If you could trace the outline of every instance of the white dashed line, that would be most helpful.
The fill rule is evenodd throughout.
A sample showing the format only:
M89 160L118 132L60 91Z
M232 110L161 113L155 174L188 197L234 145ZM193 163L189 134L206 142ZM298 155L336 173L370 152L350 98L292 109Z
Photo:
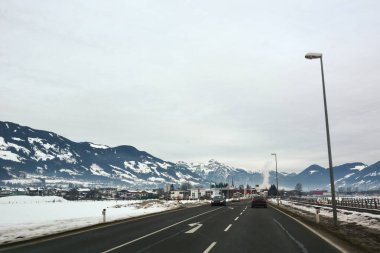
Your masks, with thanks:
M202 253L209 253L211 250L216 244L216 242L215 242L211 243L211 245Z
M204 212L194 216L178 222L168 226L155 231L140 237L133 240L117 246L102 252L102 253L106 253L114 251L127 245L131 244L135 242L143 239L152 235L156 234L160 232L168 229L172 227L176 226L180 224L188 221L195 218L220 209L221 207L220 208L214 209L210 211Z
M224 231L225 232L227 232L230 228L232 225L233 224L229 224L229 227L228 225Z
M236 217L235 220L236 221L240 218L238 217Z

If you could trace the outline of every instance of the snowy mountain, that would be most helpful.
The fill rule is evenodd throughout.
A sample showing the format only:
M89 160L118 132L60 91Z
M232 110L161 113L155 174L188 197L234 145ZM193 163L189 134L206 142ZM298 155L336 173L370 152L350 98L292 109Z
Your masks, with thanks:
M47 178L51 180L60 178L82 180L82 181L122 183L127 185L150 186L161 185L165 183L170 183L179 184L186 181L196 184L204 181L201 177L186 168L178 167L173 163L165 161L153 156L146 152L138 150L131 146L125 146L111 147L95 144L88 142L76 143L54 133L45 131L37 130L8 122L0 122L0 178L3 180L9 180L26 177L29 178Z
M221 163L215 160L211 159L208 163L189 163L181 162L177 163L177 166L183 167L188 169L208 181L216 183L223 182L227 182L231 185L233 184L236 186L249 184L249 185L253 186L256 184L261 184L263 180L262 172L251 172L243 169L237 168L232 167Z
M181 162L175 163L163 160L148 153L126 145L115 147L110 147L89 142L75 142L51 132L34 129L9 122L0 122L0 182L7 183L14 183L35 184L39 182L61 183L70 182L91 182L103 184L124 185L137 188L151 188L168 184L180 184L186 182L196 185L200 184L206 186L212 183L222 182L237 185L248 185L276 184L276 171L259 171L253 172L223 164L215 160L211 160L207 163L189 163ZM349 163L334 167L334 176L336 188L353 189L357 188L363 190L377 188L380 182L380 161L370 166L360 163ZM304 190L313 189L330 189L329 170L318 165L312 165L299 173L290 173L278 172L279 189L293 189L297 183L302 183Z
M304 190L321 189L330 190L330 173L328 168L324 168L318 165L312 165L307 168L298 174L289 175L279 180L279 184L289 189L293 189L297 183L301 183L304 186ZM338 188L342 188L353 187L357 187L363 189L364 185L360 185L360 182L352 181L347 181L351 176L355 175L361 171L359 170L366 168L367 165L360 163L349 163L333 167L334 175L335 187L338 191Z
M348 174L339 180L338 179L338 184L342 187L351 188L355 188L357 187L364 190L379 189L380 177L380 161L370 166L358 165L350 169L352 170Z
M288 176L286 182L288 188L294 188L297 183L302 183L302 184L305 188L306 186L311 189L318 189L325 188L325 186L329 184L329 171L326 169L318 165L311 165L304 170L298 174L290 178Z

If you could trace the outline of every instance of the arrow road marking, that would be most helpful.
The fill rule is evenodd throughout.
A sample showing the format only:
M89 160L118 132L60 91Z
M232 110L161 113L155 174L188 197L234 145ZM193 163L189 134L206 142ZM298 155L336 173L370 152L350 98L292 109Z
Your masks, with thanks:
M166 230L170 228L178 225L187 221L195 218L206 214L212 212L216 211L222 208L221 206L220 208L214 209L211 210L194 216L178 222L168 226L155 231L148 234L140 237L133 240L117 246L102 252L103 253L108 253L116 250L123 247L150 236L158 233L162 231ZM216 245L216 242L215 243Z
M201 224L199 222L195 223L189 224L190 227L195 227L191 229L184 233L192 233L196 232L199 228L203 226L203 224Z

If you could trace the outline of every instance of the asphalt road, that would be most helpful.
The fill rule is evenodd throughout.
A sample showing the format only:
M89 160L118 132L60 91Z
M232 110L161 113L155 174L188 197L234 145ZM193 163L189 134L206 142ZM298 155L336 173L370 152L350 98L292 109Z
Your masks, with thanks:
M41 240L12 248L0 249L1 252L52 252L56 253L61 252L69 253L80 252L131 252L135 253L140 252L172 252L181 253L192 252L196 253L237 252L241 253L248 252L286 252L293 253L297 252L308 253L317 252L334 253L339 251L310 231L292 219L273 208L250 208L249 202L238 202L234 203L228 203L227 207L219 207L203 206L178 210L133 220L87 231L45 240Z

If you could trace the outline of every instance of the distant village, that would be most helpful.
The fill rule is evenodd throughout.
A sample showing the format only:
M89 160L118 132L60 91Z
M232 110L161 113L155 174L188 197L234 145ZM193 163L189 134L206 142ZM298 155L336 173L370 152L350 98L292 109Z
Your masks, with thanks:
M112 199L119 200L137 200L152 199L175 200L199 200L210 199L216 195L221 195L228 199L244 197L249 197L255 194L260 194L266 196L280 196L285 197L307 195L321 196L330 194L325 190L314 190L306 192L302 191L302 185L298 183L295 190L278 190L273 183L269 188L256 185L253 187L248 184L244 185L235 186L233 180L230 184L223 182L212 182L206 187L199 185L193 185L187 181L180 184L166 184L162 187L153 189L150 188L134 189L118 186L109 185L105 186L104 184L93 182L62 182L48 183L45 178L40 177L38 178L33 178L33 184L24 184L8 182L0 184L0 197L21 195L38 196L59 196L69 200L108 200Z
M325 190L316 190L308 192L303 192L295 190L289 191L280 190L278 192L273 184L269 189L261 188L257 184L254 188L249 185L245 185L236 186L221 182L217 184L215 183L206 188L201 186L193 186L188 183L182 183L181 185L167 184L162 188L151 189L135 190L117 187L105 187L100 185L88 187L81 185L77 185L70 183L65 186L56 187L48 186L18 187L4 186L0 186L0 197L21 195L38 196L59 196L69 200L108 200L112 199L119 200L137 200L152 199L175 200L199 200L210 199L216 195L221 195L228 199L252 196L254 194L259 194L267 196L277 196L277 194L281 196L308 195L325 195L329 193Z
M0 187L0 197L21 195L36 196L59 196L69 200L108 200L112 199L119 200L137 200L152 199L175 200L199 200L210 199L216 195L222 195L226 198L230 199L232 198L249 197L255 194L260 194L266 196L279 196L283 197L300 196L323 196L330 195L328 191L319 189L304 191L302 189L302 184L298 183L294 190L286 190L282 189L278 191L273 183L269 188L256 185L253 187L249 185L243 185L235 186L233 182L230 184L223 182L210 182L208 187L197 185L192 185L188 182L183 182L180 184L167 184L160 188L150 189L152 188L133 189L119 186L109 185L93 182L67 182L62 181L53 183L47 182L45 178L33 178L33 183L26 184L7 182L1 182ZM338 194L355 195L359 193L357 188L349 192L345 189L338 188ZM361 192L361 194L378 194L379 190L371 192Z
M197 200L210 199L216 195L222 195L228 198L244 196L247 196L258 193L258 190L249 186L245 187L241 186L240 187L230 186L227 184L212 185L208 188L190 186L192 185L186 183L176 187L174 184L166 184L164 188L160 188L149 190L140 190L120 189L116 187L101 187L95 188L81 187L77 187L71 184L66 188L40 187L36 187L16 188L5 186L0 187L0 197L21 195L38 196L60 196L68 200L110 200L108 199L125 200L154 199L177 200Z

